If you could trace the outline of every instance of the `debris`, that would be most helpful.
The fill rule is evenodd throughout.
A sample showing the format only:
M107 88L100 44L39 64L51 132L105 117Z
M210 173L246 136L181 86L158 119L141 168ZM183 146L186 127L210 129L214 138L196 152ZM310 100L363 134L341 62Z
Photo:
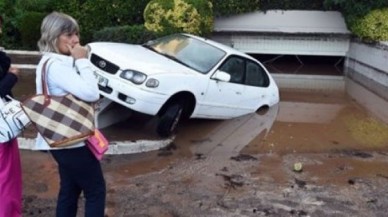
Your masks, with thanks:
M300 180L295 178L295 182L299 188L304 188L306 185L306 181Z
M197 160L201 160L206 159L205 155L201 153L195 153L195 159Z
M240 187L243 186L244 183L243 176L239 175L234 175L236 174L231 175L221 174L215 174L218 176L222 176L227 183L225 184L228 186L235 189L236 187Z
M297 162L299 163L295 163L293 167L293 170L296 172L302 172L303 168L303 166L301 162Z
M233 157L231 157L232 160L239 161L245 161L254 160L252 161L258 160L257 158L247 154L240 154L240 155Z
M388 175L380 174L380 173L375 175L378 177L379 177L383 178L388 179Z
M165 147L160 149L158 155L159 156L169 156L173 154L173 150L176 150L177 148L176 144L175 143L171 143Z
M362 158L372 158L373 156L372 154L360 151L354 150L345 150L341 152L343 153L343 154L348 156L352 156Z

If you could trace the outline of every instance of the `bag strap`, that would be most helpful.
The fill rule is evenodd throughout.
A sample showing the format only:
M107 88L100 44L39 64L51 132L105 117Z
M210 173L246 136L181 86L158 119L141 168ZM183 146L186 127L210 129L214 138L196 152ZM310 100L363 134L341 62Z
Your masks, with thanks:
M44 105L46 106L50 104L50 96L48 94L48 87L46 81L46 66L49 60L49 57L44 63L42 67L41 78L42 85L42 89L44 97Z

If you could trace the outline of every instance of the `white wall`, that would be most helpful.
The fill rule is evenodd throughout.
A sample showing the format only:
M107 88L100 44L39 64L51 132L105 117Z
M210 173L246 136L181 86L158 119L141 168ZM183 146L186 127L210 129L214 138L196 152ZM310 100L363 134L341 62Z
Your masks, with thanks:
M310 35L276 35L248 34L243 34L229 33L228 35L222 34L214 34L212 39L221 43L228 45L246 53L261 54L295 55L303 55L336 56L345 56L349 48L349 38L341 35L340 36L326 35L318 35L314 36Z
M371 45L359 42L351 42L347 57L345 63L345 75L350 78L362 85L373 92L388 101L388 46L383 44L379 44Z

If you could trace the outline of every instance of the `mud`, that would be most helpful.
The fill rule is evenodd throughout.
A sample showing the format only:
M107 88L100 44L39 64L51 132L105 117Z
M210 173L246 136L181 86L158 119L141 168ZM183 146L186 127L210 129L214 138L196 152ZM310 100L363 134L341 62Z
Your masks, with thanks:
M115 217L176 217L207 216L211 217L268 216L385 216L388 209L387 191L388 187L388 151L387 124L377 119L342 92L318 92L281 90L281 101L278 106L257 113L226 121L204 120L192 120L182 123L173 143L163 150L139 154L106 156L102 162L108 189L106 208L106 216ZM55 162L48 153L25 150L21 150L23 173L23 216L54 216L59 181ZM111 140L122 139L129 140L158 138L152 131L153 119L136 115L135 117L103 130ZM15 91L15 95L22 98L33 92L33 76L27 75L21 78L21 85ZM297 172L293 170L294 163L302 163L302 170ZM79 216L83 216L83 199L79 203ZM34 136L32 131L25 136Z

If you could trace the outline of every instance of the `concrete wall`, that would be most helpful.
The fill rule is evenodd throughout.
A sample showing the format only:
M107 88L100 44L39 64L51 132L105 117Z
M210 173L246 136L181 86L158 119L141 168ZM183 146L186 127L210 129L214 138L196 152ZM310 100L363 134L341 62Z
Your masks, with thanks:
M323 91L329 91L344 92L345 88L345 81L343 76L333 76L323 75L325 76L317 75L306 75L284 74L272 74L273 77L280 89L286 89L308 90Z
M346 91L354 100L380 119L387 123L388 123L388 51L388 45L382 43L371 45L355 41L350 44L350 48L345 63L345 87Z
M377 95L388 101L388 45L382 44L367 44L356 41L352 41L350 45L346 60L345 62L344 71L345 76L353 80L366 88Z
M222 17L217 17L214 21L213 39L220 42L234 47L237 49L247 53L266 54L307 55L318 55L345 56L348 49L351 33L348 29L343 16L339 11L296 10L272 10L262 11L258 10L253 12Z
M275 33L269 34L258 33L254 34L250 33L213 33L212 39L221 43L228 45L246 53L263 54L295 55L309 55L313 56L317 55L324 56L345 56L349 48L349 36L345 35L325 34L273 34Z

